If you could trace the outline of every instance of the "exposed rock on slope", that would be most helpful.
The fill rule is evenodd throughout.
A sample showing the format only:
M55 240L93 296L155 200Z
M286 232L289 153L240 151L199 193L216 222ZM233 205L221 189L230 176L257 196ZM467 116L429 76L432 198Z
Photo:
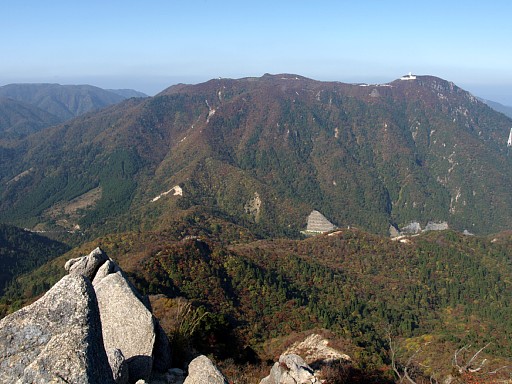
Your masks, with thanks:
M118 272L107 275L95 286L100 312L105 349L117 348L123 353L129 366L130 378L148 379L150 377L153 363L152 353L155 342L155 327L152 314L136 296L127 280Z
M104 343L106 351L118 349L126 361L131 382L141 379L147 380L151 375L153 367L163 371L169 368L170 363L169 342L150 310L149 305L130 283L116 263L110 259L100 248L96 248L89 255L70 260L66 264L66 268L71 275L77 273L86 275L92 280L98 302ZM154 351L158 351L158 357L154 360Z
M112 383L112 376L103 344L99 311L93 288L89 280L81 275L69 275L62 279L38 301L0 320L0 381L4 383L66 382L79 383Z
M348 355L341 353L337 350L329 346L329 341L318 334L311 334L303 341L294 344L285 351L283 355L292 354L296 354L304 357L304 359L308 364L312 364L315 362L321 362L322 365L329 364L337 361L344 360L350 361L351 359Z
M318 383L319 381L314 375L314 371L300 356L293 354L289 354L287 355L281 355L278 362L275 363L271 370L270 374L259 383L261 384L307 384Z
M120 269L101 249L97 248L87 256L67 261L66 268L70 274L61 279L47 294L33 304L4 318L0 324L0 381L10 383L56 382L89 383L133 383L140 379L149 380L153 369L163 372L169 368L170 362L169 343L167 337L152 314L148 305L126 278Z
M306 231L314 233L322 233L330 231L335 229L336 227L321 213L319 211L313 210L308 217L307 222L307 227Z
M221 372L216 368L208 357L201 355L191 361L188 367L189 374L185 380L183 384L228 384L228 382Z
M260 382L260 384L307 384L325 382L318 379L324 375L323 368L341 362L350 362L352 358L329 346L329 340L318 334L313 333L304 340L293 344L280 356L279 361L275 363L271 370L269 375Z

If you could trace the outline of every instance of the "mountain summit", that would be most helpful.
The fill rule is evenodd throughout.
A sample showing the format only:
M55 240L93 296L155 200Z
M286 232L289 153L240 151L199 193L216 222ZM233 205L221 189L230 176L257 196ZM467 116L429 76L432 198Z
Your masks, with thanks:
M85 228L101 225L104 231L141 227L154 228L191 209L207 210L238 224L258 229L263 234L295 234L306 228L308 213L317 209L336 226L354 225L375 232L386 233L390 224L400 227L417 220L423 227L427 222L448 222L450 227L475 233L488 233L512 227L511 161L506 144L512 120L492 109L452 83L432 76L415 75L413 79L398 79L387 84L352 84L318 81L291 74L265 75L259 78L217 79L195 85L176 84L152 98L128 100L106 109L29 136L17 147L0 146L0 156L6 160L0 168L0 213L14 224L44 228L54 225Z

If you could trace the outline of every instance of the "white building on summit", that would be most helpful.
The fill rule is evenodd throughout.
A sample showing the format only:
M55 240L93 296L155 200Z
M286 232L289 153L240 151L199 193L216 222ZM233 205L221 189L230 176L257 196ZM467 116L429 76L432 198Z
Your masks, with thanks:
M307 227L306 232L321 233L327 232L336 229L336 226L334 225L322 214L319 211L313 210L308 217L307 222Z
M409 74L405 75L400 78L400 80L415 80L416 78L415 74L414 76L410 71Z

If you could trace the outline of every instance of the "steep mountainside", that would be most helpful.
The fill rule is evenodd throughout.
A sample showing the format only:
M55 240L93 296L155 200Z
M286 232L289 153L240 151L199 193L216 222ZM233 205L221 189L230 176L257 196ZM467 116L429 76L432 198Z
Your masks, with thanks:
M256 230L261 235L295 235L306 226L306 218L312 210L318 210L337 226L354 225L377 233L387 233L390 223L402 227L415 219L423 226L429 221L447 221L450 227L477 233L489 233L512 227L512 166L506 143L512 122L452 83L430 76L418 76L413 80L397 80L387 84L375 85L320 82L293 75L266 75L260 78L218 79L196 85L176 85L151 98L133 99L30 136L18 146L0 147L0 157L5 160L0 167L0 212L13 223L49 229L54 225L85 230L99 228L104 232L127 229L163 227L188 208L212 209L233 222Z
M62 120L56 116L29 104L0 96L0 139L17 139L50 126L60 123Z
M24 102L33 105L58 117L63 121L78 116L87 112L102 108L109 105L117 103L127 98L118 94L96 87L88 85L70 85L48 84L11 84L0 87L0 97L5 97Z
M42 265L53 258L67 252L70 248L66 245L61 243L16 227L0 224L0 295L3 295L5 286L14 278L23 273L26 273Z

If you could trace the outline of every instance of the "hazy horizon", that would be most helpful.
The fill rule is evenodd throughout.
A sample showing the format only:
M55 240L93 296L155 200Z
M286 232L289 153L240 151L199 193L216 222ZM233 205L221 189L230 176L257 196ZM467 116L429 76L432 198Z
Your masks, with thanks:
M477 96L507 105L512 105L512 53L508 48L512 27L508 20L512 10L512 3L500 0L491 3L472 0L462 4L436 0L421 5L403 1L380 2L373 0L358 3L342 1L320 1L315 3L285 0L279 2L266 0L255 3L228 1L192 0L185 2L153 1L149 3L92 0L85 3L68 2L61 0L42 2L28 0L4 5L4 19L0 27L3 56L0 66L0 84L35 82L49 82L63 84L89 84L105 88L129 88L153 95L176 83L197 83L218 77L235 78L258 76L268 73L293 73L319 80L347 82L387 83L408 72L436 76L453 82Z

